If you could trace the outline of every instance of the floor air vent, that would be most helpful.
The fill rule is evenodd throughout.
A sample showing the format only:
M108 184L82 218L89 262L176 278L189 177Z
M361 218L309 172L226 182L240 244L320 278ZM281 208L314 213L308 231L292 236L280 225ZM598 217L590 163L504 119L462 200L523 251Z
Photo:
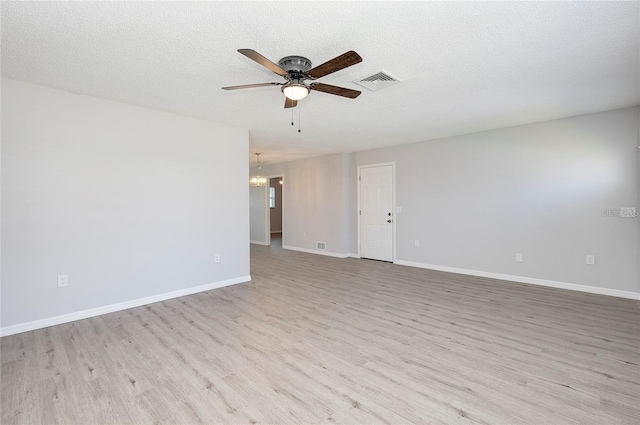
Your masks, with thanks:
M384 71L382 71L367 77L363 78L359 80L353 82L373 91L376 91L389 86L397 83L401 81L397 78Z
M319 250L326 250L326 244L327 243L318 241L316 244L316 248Z

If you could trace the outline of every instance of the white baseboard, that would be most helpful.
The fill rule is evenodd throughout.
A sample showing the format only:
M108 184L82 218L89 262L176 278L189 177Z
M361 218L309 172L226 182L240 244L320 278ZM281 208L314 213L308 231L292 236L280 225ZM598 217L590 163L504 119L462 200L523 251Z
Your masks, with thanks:
M250 243L253 244L261 245L265 246L269 246L269 244L263 241L260 241L250 240Z
M243 276L226 280L170 292L137 299L90 309L33 321L4 327L0 328L0 336L6 336L38 329L79 320L154 303L205 291L250 281L252 276Z
M348 254L331 252L313 249L301 248L302 247L286 246L286 245L282 247L285 249L297 251L308 253L323 255L332 257L341 258L346 258L350 255Z
M349 253L348 252L347 257L359 259L362 257L356 253Z
M396 260L394 264L447 272L490 278L549 287L612 296L640 300L640 293L599 287L548 280L519 276L480 271L428 264L416 262L400 260Z
M271 234L278 233L282 233L282 230L274 230L270 231Z

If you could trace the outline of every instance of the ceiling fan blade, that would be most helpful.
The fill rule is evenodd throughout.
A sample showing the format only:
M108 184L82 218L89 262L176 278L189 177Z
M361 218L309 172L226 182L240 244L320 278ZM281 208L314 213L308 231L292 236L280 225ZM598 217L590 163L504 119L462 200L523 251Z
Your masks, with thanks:
M362 58L354 51L349 51L339 56L309 70L308 73L312 78L316 79L340 70L356 64L362 62Z
M296 107L298 101L296 100L289 99L289 98L285 96L285 103L284 108L289 108Z
M251 49L238 49L238 52L253 60L263 66L275 73L284 77L287 75L287 71L286 71L260 54L255 51Z
M331 85L320 83L311 83L309 87L313 90L319 91L331 94L349 98L354 99L358 97L361 93L360 91L350 89Z
M281 83L273 82L269 83L260 83L254 84L240 85L234 86L222 87L223 90L233 90L249 88L262 87L266 86L281 85Z

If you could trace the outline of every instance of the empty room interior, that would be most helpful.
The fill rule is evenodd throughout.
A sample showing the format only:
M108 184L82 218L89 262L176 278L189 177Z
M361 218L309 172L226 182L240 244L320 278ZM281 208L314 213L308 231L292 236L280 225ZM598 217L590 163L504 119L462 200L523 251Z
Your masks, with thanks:
M465 424L601 425L640 424L640 2L41 2L1 2L0 420L1 424Z

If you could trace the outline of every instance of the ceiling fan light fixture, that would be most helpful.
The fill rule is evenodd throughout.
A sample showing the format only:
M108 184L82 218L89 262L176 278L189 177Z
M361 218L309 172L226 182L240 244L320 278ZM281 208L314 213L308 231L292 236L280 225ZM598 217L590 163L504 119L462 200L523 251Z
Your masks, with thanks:
M282 87L282 91L287 98L297 101L302 99L308 95L310 91L308 87L303 84L297 82L293 83L294 82L286 84Z

